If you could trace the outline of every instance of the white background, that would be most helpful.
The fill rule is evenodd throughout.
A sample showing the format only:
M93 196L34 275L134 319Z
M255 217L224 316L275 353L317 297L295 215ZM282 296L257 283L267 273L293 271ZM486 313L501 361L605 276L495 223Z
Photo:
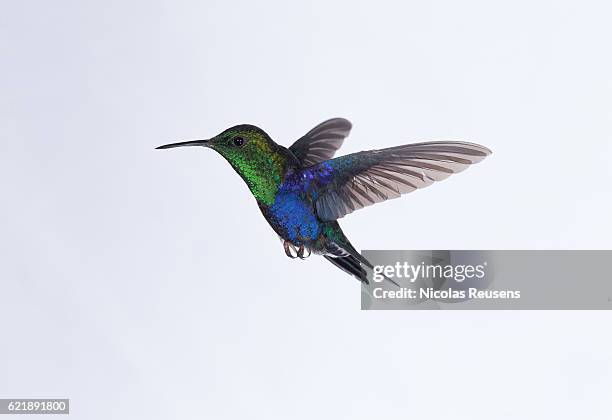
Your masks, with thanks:
M609 312L360 312L358 283L319 257L290 261L241 180L218 154L204 149L152 150L157 145L184 139L209 137L238 122L257 124L285 146L324 119L343 115L355 124L342 153L427 140L468 140L489 146L495 153L481 164L428 189L357 212L341 222L357 249L610 249L612 110L611 7L605 1L424 1L418 2L146 1L4 1L0 18L1 221L0 226L0 397L69 397L75 419L314 419L610 419L612 384L612 348Z

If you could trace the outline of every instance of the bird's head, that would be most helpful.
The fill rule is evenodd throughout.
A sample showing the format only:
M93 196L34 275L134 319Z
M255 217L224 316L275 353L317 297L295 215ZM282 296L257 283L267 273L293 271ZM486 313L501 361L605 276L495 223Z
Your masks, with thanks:
M164 149L191 146L198 146L213 149L224 157L245 181L257 199L265 203L272 201L282 179L287 163L286 156L281 152L281 148L259 127L244 124L232 127L209 139L203 140L192 140L160 146L156 149Z
M247 160L256 159L259 155L266 154L271 154L277 146L263 130L256 126L244 124L232 127L209 139L203 140L192 140L169 144L157 147L156 149L164 149L191 146L197 146L210 148L218 152L232 164L239 164Z

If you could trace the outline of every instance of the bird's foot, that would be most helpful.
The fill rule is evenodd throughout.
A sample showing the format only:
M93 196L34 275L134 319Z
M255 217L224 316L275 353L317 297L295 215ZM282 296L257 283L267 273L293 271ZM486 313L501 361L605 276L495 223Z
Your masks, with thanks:
M300 259L304 259L308 258L311 254L311 252L310 248L305 248L304 245L300 245L297 251L297 255Z
M297 258L304 259L308 258L312 253L311 249L304 246L303 244L298 247L288 241L283 241L283 245L285 253L288 257L293 259Z
M284 241L283 244L285 252L286 255L290 258L294 259L298 257L299 256L298 251L295 246L291 243L287 241Z

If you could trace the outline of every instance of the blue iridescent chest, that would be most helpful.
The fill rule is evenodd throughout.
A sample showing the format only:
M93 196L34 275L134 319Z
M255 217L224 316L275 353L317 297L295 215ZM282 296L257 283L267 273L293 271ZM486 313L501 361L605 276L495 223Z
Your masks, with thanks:
M312 200L312 194L308 193L309 189L309 185L312 180L312 176L306 171L301 171L288 175L280 186L273 203L268 210L273 222L282 232L284 236L292 242L296 244L313 241L317 239L321 232L321 223L316 216Z

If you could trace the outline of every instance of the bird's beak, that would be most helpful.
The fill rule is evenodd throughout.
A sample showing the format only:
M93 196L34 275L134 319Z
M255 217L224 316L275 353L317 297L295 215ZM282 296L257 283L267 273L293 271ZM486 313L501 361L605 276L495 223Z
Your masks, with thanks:
M190 140L192 141L187 141L169 144L163 145L155 148L158 149L164 149L180 147L191 146L195 146L208 147L210 142L208 141L210 140Z

